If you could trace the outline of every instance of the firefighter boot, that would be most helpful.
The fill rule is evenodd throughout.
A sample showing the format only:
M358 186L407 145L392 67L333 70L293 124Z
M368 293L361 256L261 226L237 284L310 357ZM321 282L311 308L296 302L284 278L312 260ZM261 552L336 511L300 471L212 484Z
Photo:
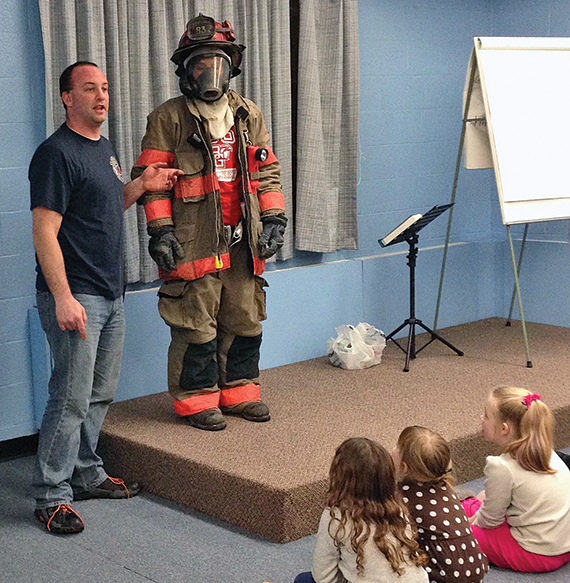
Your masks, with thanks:
M263 401L250 401L225 407L222 407L223 414L239 416L249 421L260 422L270 421L270 412L268 407Z
M202 411L198 413L184 417L185 420L192 426L199 429L212 431L223 430L227 424L220 409L216 407Z

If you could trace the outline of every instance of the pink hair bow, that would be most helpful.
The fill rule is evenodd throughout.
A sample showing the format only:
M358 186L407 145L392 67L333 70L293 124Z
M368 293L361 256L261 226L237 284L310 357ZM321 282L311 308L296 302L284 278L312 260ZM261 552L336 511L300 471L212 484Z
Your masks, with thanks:
M540 394L534 393L529 393L523 398L521 402L525 405L527 409L530 407L531 403L535 401L540 400L541 397Z

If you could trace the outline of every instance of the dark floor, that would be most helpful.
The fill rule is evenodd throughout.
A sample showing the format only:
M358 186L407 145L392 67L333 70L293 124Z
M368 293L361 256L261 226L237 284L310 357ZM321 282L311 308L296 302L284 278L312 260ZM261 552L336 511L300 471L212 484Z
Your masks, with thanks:
M185 582L216 583L290 583L299 571L310 569L313 536L286 544L272 543L252 536L229 525L192 512L147 494L128 500L91 500L73 504L87 524L84 533L64 537L48 534L33 516L33 501L28 493L33 457L27 456L0 462L0 581L12 583L59 583L63 582L100 583L181 583ZM567 583L570 579L570 565L554 573L537 575L524 575L493 568L485 580L491 583ZM482 481L478 480L465 485L474 490L481 489Z

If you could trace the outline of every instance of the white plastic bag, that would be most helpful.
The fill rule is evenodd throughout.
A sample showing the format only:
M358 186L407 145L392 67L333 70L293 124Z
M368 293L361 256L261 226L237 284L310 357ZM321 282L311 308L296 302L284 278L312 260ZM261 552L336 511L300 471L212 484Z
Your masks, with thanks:
M374 364L380 363L382 354L386 344L386 338L384 332L367 323L359 323L356 328L360 333L366 344L372 347L377 358L377 360Z
M343 325L336 328L337 335L336 339L331 338L327 343L327 351L331 364L350 370L367 368L380 363L382 352L386 343L383 332L366 323L361 323L356 327L349 325Z

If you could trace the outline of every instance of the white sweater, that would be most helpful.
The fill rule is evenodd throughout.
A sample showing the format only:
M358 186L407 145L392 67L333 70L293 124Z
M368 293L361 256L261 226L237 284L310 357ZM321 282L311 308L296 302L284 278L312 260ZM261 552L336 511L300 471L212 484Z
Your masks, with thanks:
M498 527L506 518L513 536L523 549L533 553L551 556L562 554L570 551L570 470L554 451L549 465L558 472L551 474L543 474L523 469L509 454L488 457L485 469L485 499L477 513L474 524L482 528L492 529Z
M312 573L316 583L370 583L428 583L428 575L424 569L411 564L405 565L405 573L401 576L394 572L389 562L383 553L379 551L373 540L374 528L371 529L371 533L364 547L364 571L362 576L358 576L356 564L356 554L352 549L350 543L350 528L346 528L347 534L343 544L337 549L332 538L329 534L330 510L325 508L320 521L314 552ZM391 539L396 543L396 539Z

